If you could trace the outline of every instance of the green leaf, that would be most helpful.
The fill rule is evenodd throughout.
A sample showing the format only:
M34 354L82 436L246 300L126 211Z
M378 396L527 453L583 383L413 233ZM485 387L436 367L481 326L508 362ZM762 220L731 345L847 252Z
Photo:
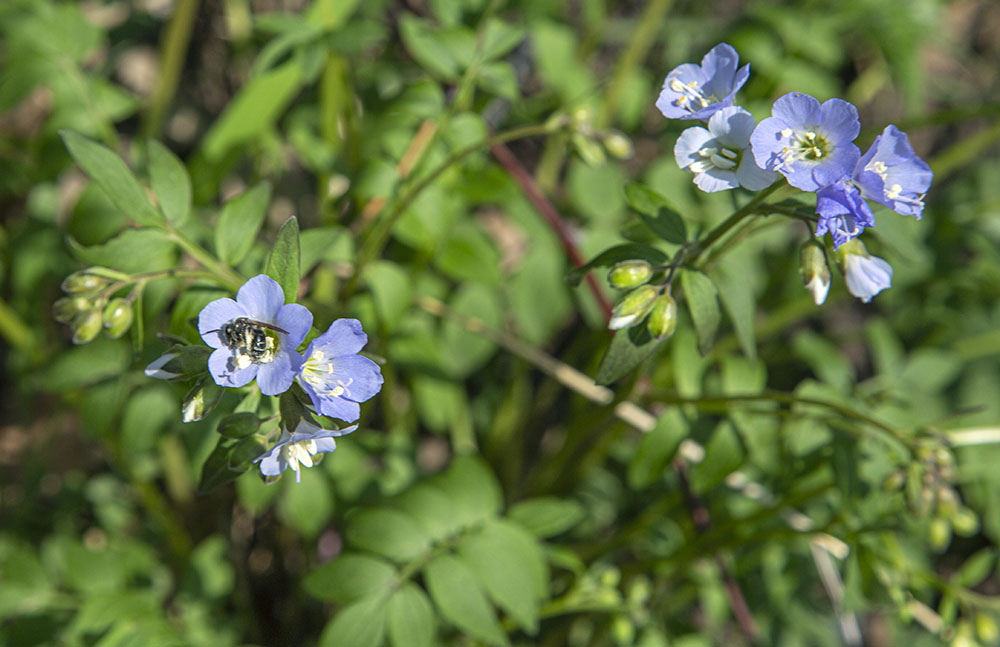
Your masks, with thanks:
M352 545L389 558L398 563L406 562L418 556L430 546L430 540L426 532L408 515L396 510L388 509L366 509L357 514L348 525L347 538Z
M262 225L271 197L271 185L265 182L255 186L223 204L215 231L215 247L221 261L233 267L241 262L251 248Z
M387 609L388 631L390 642L394 647L432 647L436 644L435 629L435 616L433 608L425 593L418 587L408 581L388 599Z
M502 507L502 496L498 482L483 460L472 456L460 456L454 460L448 470L430 481L442 490L453 503L455 516L466 526L481 522L497 515Z
M161 210L166 219L175 224L183 223L190 215L192 195L192 188L190 178L184 165L171 151L158 141L150 139L148 146L150 181Z
M635 327L616 331L606 352L600 363L595 380L597 384L606 385L616 381L630 372L651 355L663 340L652 337L645 326L635 326Z
M163 218L148 199L144 189L120 157L106 147L77 133L64 130L60 134L67 148L74 159L108 195L118 208L139 224L149 226L158 225L163 222Z
M437 32L429 22L409 13L404 13L399 20L399 33L405 48L418 64L433 75L449 80L457 79L461 67L449 48L440 39Z
M221 439L215 448L203 464L198 489L200 493L206 493L219 486L234 480L247 470L238 470L231 467L230 457L232 446L227 445L227 439Z
M723 482L726 477L742 465L744 458L744 449L733 425L728 420L724 420L715 428L710 439L705 448L705 459L691 468L691 480L692 488L697 492L705 492L710 488Z
M277 508L278 516L286 525L295 530L305 539L312 540L327 526L334 509L334 502L331 483L323 470L302 468L300 476L301 482L289 482L285 487Z
M99 382L109 378L120 378L131 362L131 353L125 341L100 338L89 344L70 348L55 356L41 371L30 374L26 384L31 388L43 389L55 393L59 393Z
M490 644L506 647L509 642L492 609L478 580L467 565L452 555L443 554L438 556L424 568L424 577L431 596L441 615L453 625Z
M707 354L711 347L721 319L716 287L709 277L697 270L686 269L681 272L681 284L684 291L685 299L691 314L698 340L699 350L703 356Z
M664 197L649 188L639 184L632 183L625 187L626 200L631 207L640 214L641 218L657 236L669 242L683 244L687 239L686 225L681 217L670 205Z
M372 292L376 313L387 331L392 331L402 322L404 313L409 310L413 297L412 276L395 263L380 260L369 264L364 273L366 283Z
M176 261L175 245L164 230L152 228L128 228L104 244L83 247L71 239L68 242L71 254L78 260L87 265L97 265L129 273L166 269L173 267Z
M389 591L395 576L395 570L391 564L374 556L347 552L324 564L304 578L303 585L308 593L321 600L345 604L381 593Z
M678 407L674 407L661 415L653 429L643 436L629 464L627 473L629 485L634 489L642 489L662 480L664 473L682 441L688 434L688 425Z
M547 587L548 575L545 560L538 542L524 530L515 524L500 520L494 520L487 523L478 531L464 537L458 547L458 552L461 558L479 578L492 599L515 620L520 627L530 634L535 635L538 629L538 608Z
M439 542L458 532L462 527L461 521L454 513L454 505L447 495L438 487L430 483L424 483L411 488L395 498L392 502L393 506L403 511L417 521L420 526L426 530L433 542Z
M299 90L302 77L301 64L294 58L285 63L249 80L239 92L202 140L202 151L209 161L218 161L233 147L254 140L268 132Z
M303 276L307 275L318 263L324 260L347 260L353 252L351 239L345 228L333 226L329 227L319 227L307 229L300 234L301 256L301 272Z
M746 357L753 361L756 357L756 335L754 321L756 307L754 294L744 281L723 271L713 272L712 278L718 290L722 304L733 323L738 341Z
M482 32L481 51L483 59L487 61L500 58L519 44L525 37L525 32L523 28L505 22L495 17L489 17L486 22Z
M364 599L342 609L325 628L319 640L320 647L380 647L384 644L386 618L386 598L381 595Z
M636 259L643 259L654 265L660 265L666 263L668 258L665 253L651 246L637 243L625 243L608 249L581 266L568 273L566 278L567 282L574 286L579 284L585 274L592 269L598 267L608 267L622 261Z
M992 548L983 548L972 555L964 562L956 574L953 580L953 584L961 587L970 588L978 585L991 574L996 558L996 549Z
M277 282L282 288L284 292L286 303L293 303L297 301L300 277L300 254L299 229L296 217L292 215L282 226L267 261L266 274Z
M575 500L550 497L540 497L515 504L508 512L508 517L519 524L537 537L544 538L556 536L572 528L586 517L586 512L583 506Z

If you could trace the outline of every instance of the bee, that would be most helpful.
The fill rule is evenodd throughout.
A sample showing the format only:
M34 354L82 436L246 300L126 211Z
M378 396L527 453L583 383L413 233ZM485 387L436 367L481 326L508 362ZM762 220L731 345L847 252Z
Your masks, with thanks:
M288 334L288 332L274 325L244 317L238 317L212 332L217 332L225 345L235 351L244 350L254 362L264 361L272 350L273 343L266 334L265 329L271 330L284 334Z

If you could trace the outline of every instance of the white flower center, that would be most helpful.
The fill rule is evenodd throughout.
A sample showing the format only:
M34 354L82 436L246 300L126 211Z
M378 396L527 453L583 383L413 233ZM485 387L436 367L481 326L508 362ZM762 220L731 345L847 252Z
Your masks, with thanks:
M707 146L700 149L698 152L700 159L694 162L690 166L690 170L695 173L702 173L715 168L726 170L734 169L739 164L741 156L740 151L717 146Z
M327 360L324 352L316 348L303 364L300 375L302 379L321 395L336 397L345 395L350 398L350 386L354 378L348 378L346 382L339 379L334 379L333 360Z
M790 170L791 165L798 161L813 162L818 162L829 155L834 149L833 143L824 135L815 131L795 131L787 127L780 134L790 142L781 151L777 170Z
M670 80L669 86L671 90L681 95L674 103L679 107L684 108L691 112L704 108L719 101L714 95L706 95L699 86L698 81L693 81L685 83L676 77Z

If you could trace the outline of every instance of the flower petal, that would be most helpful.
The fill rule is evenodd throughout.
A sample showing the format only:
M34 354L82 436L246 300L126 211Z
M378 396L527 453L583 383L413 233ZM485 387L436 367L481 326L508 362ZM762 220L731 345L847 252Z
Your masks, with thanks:
M736 175L740 185L744 188L753 191L759 191L771 185L779 178L779 174L773 171L768 171L757 166L754 159L751 155L745 155L736 171Z
M857 110L853 104L838 98L831 98L822 104L820 108L821 121L824 129L831 140L841 143L852 142L860 132L860 123Z
M360 418L360 405L356 402L351 401L340 397L333 397L323 398L313 397L312 399L315 407L321 414L327 416L348 422L354 422ZM314 391L307 389L312 398Z
M775 117L769 117L762 120L756 127L751 135L750 141L752 153L758 166L768 170L777 170L781 163L780 152L787 145L788 137L784 134L788 126L782 119Z
M735 170L726 170L713 167L707 171L697 174L694 179L694 183L702 190L708 193L737 188L739 184Z
M698 151L713 141L712 134L706 129L702 127L692 127L683 131L676 141L674 149L675 160L681 169L688 170L691 164L703 160Z
M233 352L227 348L217 348L210 356L208 362L209 371L218 386L233 388L238 388L246 385L256 377L258 370L258 364L251 364L243 369L237 369L233 364Z
M259 370L257 376L257 383L262 395L277 395L288 390L292 383L296 374L300 360L297 353L282 350L277 352L271 362L259 365Z
M356 319L337 319L330 326L327 331L315 339L309 348L319 347L327 357L334 357L355 354L362 349L367 342L367 336L363 331L361 322ZM307 350L306 358L310 354Z
M237 302L244 307L250 318L270 324L275 324L278 313L285 301L284 294L279 284L266 275L257 275L246 282L237 293Z
M363 402L369 399L379 392L384 381L379 366L369 358L358 355L348 355L335 358L332 362L334 376L349 383L348 391L344 397L355 402Z
M287 345L289 349L297 348L302 342L312 325L314 315L304 306L292 303L281 306L276 317L275 325L288 333L283 343Z
M209 303L199 312L198 325L199 333L206 344L213 348L220 348L225 346L220 334L222 326L236 318L249 316L246 309L235 301L229 298L220 298Z
M791 92L776 100L772 108L772 116L783 120L786 124L794 129L813 126L821 121L820 103L813 97L799 92Z
M725 147L736 149L746 149L750 142L750 137L756 126L756 121L750 113L738 106L732 106L721 109L712 116L709 122L709 130Z

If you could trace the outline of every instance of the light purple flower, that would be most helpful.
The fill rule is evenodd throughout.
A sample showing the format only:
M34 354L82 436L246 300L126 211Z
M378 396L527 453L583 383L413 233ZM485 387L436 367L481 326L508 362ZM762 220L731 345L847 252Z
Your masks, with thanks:
M686 129L679 137L674 148L675 159L682 169L695 174L694 183L705 192L713 192L731 189L741 186L752 191L761 190L771 185L779 177L776 172L762 169L757 165L752 154L748 153L750 138L756 124L752 115L741 107L731 106L720 109L709 118L708 129L699 126Z
M860 151L853 141L859 133L860 125L856 108L851 104L840 99L830 99L822 104L809 95L793 92L783 96L774 103L771 116L761 121L751 136L751 145L757 164L763 168L783 173L791 185L805 191L815 191L850 175L860 157Z
M296 473L296 483L300 482L300 466L313 467L315 455L334 451L336 447L335 437L343 436L357 429L357 424L341 429L325 429L302 418L292 434L284 429L277 443L254 461L260 464L261 473L267 476L278 476L290 467Z
M819 236L829 232L833 240L835 250L850 240L854 239L867 227L873 227L875 224L873 212L853 182L846 180L840 180L817 191L817 204L816 209L819 216L815 234Z
M656 106L665 117L676 119L692 119L706 121L718 110L732 105L735 94L745 83L749 76L749 63L738 70L739 56L733 47L721 42L706 54L699 65L689 63L681 64L666 75Z
M276 395L290 388L302 359L295 350L301 343L312 324L312 315L307 308L298 304L284 304L284 293L278 283L265 275L258 275L247 281L238 291L236 300L225 298L215 300L206 305L199 314L198 328L203 340L215 350L208 359L209 371L217 384L224 387L240 388L256 378L258 386L264 395ZM243 332L238 339L226 339L226 330L239 330ZM253 348L253 341L260 343Z
M924 204L923 199L932 181L933 173L928 165L916 155L908 140L907 135L893 125L888 125L857 164L853 178L863 197L880 203L903 215L911 215L921 219Z
M870 255L861 240L853 240L838 252L844 272L846 285L851 294L860 299L865 303L869 303L874 296L885 289L891 287L893 272L891 265L884 259Z
M379 366L371 360L357 354L367 341L367 335L363 332L361 323L354 319L338 319L332 323L327 331L312 341L305 353L298 375L299 381L309 396L316 410L321 414L350 422L357 420L360 416L360 403L374 396L381 388L383 381Z

